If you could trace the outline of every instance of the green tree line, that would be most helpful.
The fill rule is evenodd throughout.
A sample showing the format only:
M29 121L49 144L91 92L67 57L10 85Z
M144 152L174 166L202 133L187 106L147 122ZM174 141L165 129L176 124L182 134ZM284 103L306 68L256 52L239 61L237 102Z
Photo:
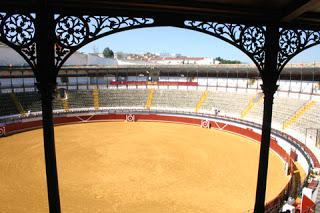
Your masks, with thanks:
M241 61L236 60L232 60L224 59L220 57L217 57L216 60L220 61L221 64L241 64Z

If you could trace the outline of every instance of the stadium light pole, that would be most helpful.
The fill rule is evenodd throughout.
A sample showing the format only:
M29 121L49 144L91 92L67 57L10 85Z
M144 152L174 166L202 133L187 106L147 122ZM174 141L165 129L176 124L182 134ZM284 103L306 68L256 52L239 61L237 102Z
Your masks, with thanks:
M37 53L37 66L36 68L37 86L41 95L42 109L43 136L44 140L45 161L49 208L50 213L61 213L60 204L57 168L56 162L55 143L53 119L53 108L52 106L53 94L56 85L54 47L54 17L48 7L48 0L38 0L38 5L35 23L37 29L35 34Z
M269 152L270 142L271 129L272 115L272 108L274 95L278 87L277 84L277 80L279 75L279 71L277 71L277 58L279 46L279 28L274 25L269 25L266 27L265 50L265 66L261 72L261 76L263 83L261 86L264 94L264 101L263 118L261 140L260 149L259 164L257 185L256 192L255 202L254 213L260 213L264 212L265 208L265 199L267 178L268 168Z

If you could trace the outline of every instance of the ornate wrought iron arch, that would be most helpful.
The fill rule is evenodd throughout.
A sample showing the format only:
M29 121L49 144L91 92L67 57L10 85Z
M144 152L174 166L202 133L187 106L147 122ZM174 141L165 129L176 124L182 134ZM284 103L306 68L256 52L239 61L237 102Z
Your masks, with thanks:
M79 16L73 16L55 15L54 20L55 30L55 66L56 74L65 61L77 50L87 44L102 37L127 30L150 27L162 26L161 21L153 18L137 17L107 16L91 16L87 15ZM260 72L264 70L265 56L265 39L266 27L264 26L211 22L207 22L187 20L182 23L173 22L170 26L193 30L211 35L229 43L239 49L251 58L256 65ZM0 40L21 55L35 72L37 72L37 59L35 35L36 29L35 24L36 14L27 14L5 13L3 11L0 15ZM320 43L320 31L313 30L293 29L284 27L278 29L280 34L276 74L280 73L286 64L295 56L304 50Z
M238 24L234 24L213 22L209 22L193 21L188 20L184 22L185 28L190 29L211 35L220 39L234 46L239 49L249 57L256 65L259 71L262 71L264 67L265 57L265 35L266 31L264 26L258 26Z
M140 28L160 26L165 26L161 24L161 20L155 20L152 18L138 18L134 17L108 16L64 16L60 15L55 17L55 21L56 27L55 31L56 35L56 67L57 71L70 56L77 50L87 44L95 40L118 32ZM257 26L250 26L238 24L227 24L215 22L210 22L190 21L188 20L181 23L175 23L170 26L202 32L218 38L229 43L239 49L251 58L260 71L263 70L265 53L264 51L265 35L265 28Z
M294 57L303 51L307 49L316 45L320 44L320 30L318 31L314 30L310 30L283 28L279 28L280 37L279 40L279 47L277 63L277 68L278 72L282 72L281 71L288 62Z
M23 57L30 66L34 72L36 71L37 57L36 53L35 30L36 32L35 25L35 14L26 14L4 13L0 13L0 41L7 45L13 49L19 54Z
M150 18L129 17L115 16L69 16L57 15L55 18L55 61L56 71L58 72L60 68L63 64L72 54L85 45L93 41L111 34L128 30L156 26L154 19Z
M157 24L158 22L152 18L123 17L119 16L58 16L55 18L56 24L56 68L59 69L66 60L77 50L87 44L95 40L111 34L128 30L142 28L158 26L164 26L161 24ZM183 23L170 25L170 26L193 30L211 35L229 43L239 49L244 53L249 56L256 65L260 72L264 70L265 56L265 38L266 28L265 26L209 22L187 20ZM300 30L285 28L279 28L280 37L279 42L277 68L274 72L279 73L288 62L295 56L304 50L320 43L320 31L308 30Z

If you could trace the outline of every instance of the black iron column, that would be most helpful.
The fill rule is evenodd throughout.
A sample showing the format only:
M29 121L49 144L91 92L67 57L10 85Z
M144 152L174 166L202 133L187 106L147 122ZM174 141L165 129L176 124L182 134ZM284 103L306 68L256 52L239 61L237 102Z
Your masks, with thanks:
M273 97L278 87L276 84L279 74L277 70L277 58L279 46L279 31L278 27L272 25L267 27L266 32L265 55L265 64L264 68L261 72L261 77L263 81L263 85L261 85L264 95L264 104L263 117L262 130L260 150L259 165L256 193L254 212L257 213L263 213L265 208L265 198L267 178L268 166L270 139L271 129L272 113Z
M54 19L53 15L48 8L47 0L39 0L36 16L36 34L37 56L37 65L36 69L37 81L38 81L37 86L41 94L42 106L43 131L45 156L46 172L48 196L49 208L50 213L60 213L60 204L58 184L58 178L56 161L55 144L53 117L52 106L53 94L56 84L54 42Z
M45 160L46 168L47 188L48 192L49 212L52 213L60 213L60 203L58 183L58 178L56 160L54 131L52 107L53 93L55 85L51 84L38 84L38 89L40 90L42 103L42 117L44 142Z

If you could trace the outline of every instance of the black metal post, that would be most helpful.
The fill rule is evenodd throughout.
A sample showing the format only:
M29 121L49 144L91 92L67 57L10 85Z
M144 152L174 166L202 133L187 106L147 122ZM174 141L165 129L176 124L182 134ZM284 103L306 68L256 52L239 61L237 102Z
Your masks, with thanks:
M263 85L261 85L264 95L264 103L263 118L260 151L258 176L255 202L254 213L263 213L265 208L265 198L267 178L268 166L270 139L271 129L272 113L273 97L278 87L276 84L278 77L279 73L277 70L277 55L279 47L279 32L278 27L272 25L266 27L265 60L265 64L264 68L261 73L261 76L263 81Z
M45 157L46 169L47 187L48 191L49 211L51 213L60 213L60 203L58 183L58 178L56 161L55 144L54 130L53 121L52 105L53 95L53 91L56 85L42 85L38 84L38 89L40 90L42 103L42 119L43 125L44 145Z
M49 208L50 213L60 213L60 202L58 184L58 178L56 161L54 129L53 120L52 103L54 90L56 86L56 81L54 49L54 17L48 7L48 2L43 0L39 0L36 17L36 28L37 58L37 65L36 69L37 81L38 81L37 86L41 95L42 105L42 118L43 128L44 146L45 156L46 172L48 196Z

